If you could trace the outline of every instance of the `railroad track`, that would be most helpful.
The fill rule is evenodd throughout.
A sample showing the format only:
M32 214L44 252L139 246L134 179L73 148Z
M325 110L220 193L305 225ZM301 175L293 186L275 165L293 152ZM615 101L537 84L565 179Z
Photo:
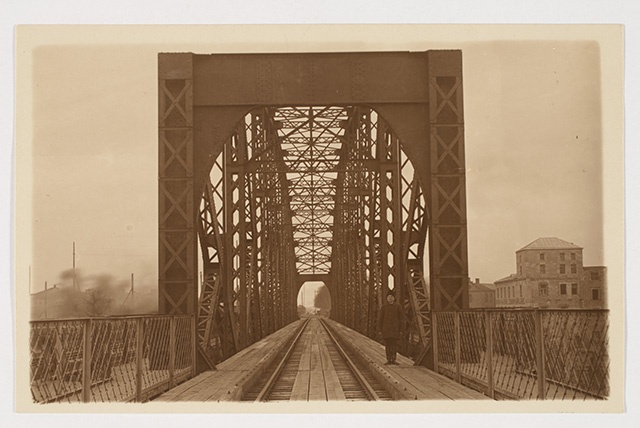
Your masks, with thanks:
M285 346L273 363L243 396L242 401L267 401L271 402L296 400L333 399L356 401L391 400L391 396L381 384L363 367L359 365L354 357L341 345L340 340L320 318L306 320L289 344ZM308 365L309 360L315 361L310 366ZM310 380L310 376L315 376L315 381ZM314 351L315 355L310 357L309 353Z

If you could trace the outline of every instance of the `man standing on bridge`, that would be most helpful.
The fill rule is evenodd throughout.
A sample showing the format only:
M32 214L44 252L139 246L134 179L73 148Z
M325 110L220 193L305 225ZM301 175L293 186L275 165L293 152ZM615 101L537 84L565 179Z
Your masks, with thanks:
M382 336L385 346L387 360L386 365L397 365L396 356L399 338L402 337L405 323L403 309L400 304L396 303L394 294L390 292L386 296L387 303L381 306L378 317L378 334Z

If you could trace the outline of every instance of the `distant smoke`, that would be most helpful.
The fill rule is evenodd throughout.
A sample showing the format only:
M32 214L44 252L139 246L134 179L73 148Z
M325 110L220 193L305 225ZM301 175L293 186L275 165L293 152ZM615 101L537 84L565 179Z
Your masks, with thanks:
M57 290L56 296L49 299L48 305L49 318L94 317L116 315L128 315L157 313L157 298L156 285L147 280L135 284L134 292L131 291L131 279L117 279L108 274L84 275L78 270L69 269L60 273L60 281L54 286Z

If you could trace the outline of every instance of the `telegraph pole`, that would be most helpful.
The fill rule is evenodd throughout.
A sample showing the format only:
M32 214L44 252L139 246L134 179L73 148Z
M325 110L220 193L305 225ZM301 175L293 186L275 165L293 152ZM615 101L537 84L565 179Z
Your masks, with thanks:
M134 273L131 273L131 287L130 291L132 300L132 306L135 306L134 297Z
M76 291L76 260L75 245L75 241L73 241L73 265L72 263L73 269L73 290Z
M48 318L47 314L47 310L48 286L47 281L45 281L44 301L44 318L46 319Z

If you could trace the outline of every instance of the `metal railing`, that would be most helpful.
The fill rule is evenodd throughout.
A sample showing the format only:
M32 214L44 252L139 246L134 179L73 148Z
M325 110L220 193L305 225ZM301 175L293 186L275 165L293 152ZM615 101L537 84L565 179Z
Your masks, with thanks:
M176 316L149 315L141 316L32 321L30 328L30 389L35 403L66 402L112 402L145 401L194 376L196 372L195 339L195 318L191 316Z
M609 395L608 316L608 310L475 310L456 312L432 312L434 357L434 368L440 373L496 399L532 399L567 400L606 399Z

